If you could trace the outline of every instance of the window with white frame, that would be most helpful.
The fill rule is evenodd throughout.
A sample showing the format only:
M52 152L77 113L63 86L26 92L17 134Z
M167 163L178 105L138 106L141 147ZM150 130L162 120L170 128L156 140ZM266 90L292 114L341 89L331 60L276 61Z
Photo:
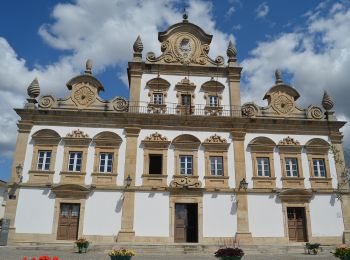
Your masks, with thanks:
M324 159L313 159L313 166L314 172L314 176L318 178L325 178L326 176L325 163Z
M218 102L218 96L209 96L209 106L212 107L217 107L219 105Z
M81 171L82 161L82 157L83 153L81 152L70 152L69 154L68 171L76 172L80 172Z
M153 96L153 103L156 104L160 105L163 104L163 93L154 93Z
M223 176L223 157L221 156L211 156L209 157L210 163L210 172L212 176Z
M269 158L265 157L257 157L257 175L261 177L270 177L270 171Z
M110 173L112 172L113 158L113 153L100 153L99 170L100 173Z
M181 155L179 156L180 160L180 174L185 175L192 175L193 173L193 156L189 155Z
M285 158L285 164L286 176L289 177L298 177L299 173L298 172L298 165L297 158Z
M39 149L38 155L37 170L43 171L47 171L50 170L50 166L51 160L52 151L40 151Z

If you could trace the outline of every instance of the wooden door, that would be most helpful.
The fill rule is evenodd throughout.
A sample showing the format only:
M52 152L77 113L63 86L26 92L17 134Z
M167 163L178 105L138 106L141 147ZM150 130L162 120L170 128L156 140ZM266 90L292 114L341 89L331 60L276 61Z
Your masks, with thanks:
M187 216L187 209L186 204L175 204L175 224L174 241L177 242L186 242L187 240L187 221L188 223Z
M289 238L291 241L300 242L307 242L306 221L305 212L305 208L299 207L294 207L292 208L287 208L288 222Z
M60 206L60 211L58 224L57 239L60 240L76 240L78 237L79 220L80 210L80 204L74 204L62 203Z

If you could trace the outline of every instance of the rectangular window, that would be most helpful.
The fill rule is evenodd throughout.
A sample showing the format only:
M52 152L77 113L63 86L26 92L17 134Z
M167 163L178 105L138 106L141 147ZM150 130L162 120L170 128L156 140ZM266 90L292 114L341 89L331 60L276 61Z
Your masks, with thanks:
M185 175L192 175L193 173L193 157L189 155L180 155L180 174Z
M181 105L187 106L191 106L191 95L181 95Z
M258 157L257 160L257 172L258 176L265 177L270 177L270 171L269 158L262 157Z
M81 171L82 159L82 152L70 152L69 154L68 171L76 172L80 172Z
M321 178L325 178L326 176L325 163L324 159L313 159L313 165L314 173L315 177Z
M285 168L287 177L298 177L298 165L297 158L286 158L285 161Z
M101 173L112 173L113 159L113 153L100 153L99 171Z
M149 154L149 174L162 174L162 155L155 154L151 154L150 156Z
M211 175L216 176L223 176L223 157L221 156L211 156L209 157L210 161L210 169Z
M154 93L153 96L153 103L156 104L163 104L163 94L161 93Z
M50 170L51 154L53 153L50 151L39 151L38 153L37 170L43 171L47 171Z
M218 105L218 97L216 96L209 96L209 106L212 107L217 107Z

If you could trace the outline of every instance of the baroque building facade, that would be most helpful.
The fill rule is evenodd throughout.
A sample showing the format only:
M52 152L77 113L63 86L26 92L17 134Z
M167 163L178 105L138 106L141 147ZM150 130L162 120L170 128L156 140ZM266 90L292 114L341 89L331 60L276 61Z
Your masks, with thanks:
M258 244L286 244L310 241L333 244L350 241L350 209L348 189L337 190L343 168L340 160L335 160L331 151L335 149L343 159L342 135L339 130L346 123L338 121L334 115L332 98L325 92L322 103L323 108L312 105L306 108L298 107L297 100L300 96L297 90L283 82L280 71L275 72L276 83L264 95L268 106L262 107L252 102L241 104L240 83L242 69L237 62L237 52L231 41L227 49L227 64L222 56L213 59L208 56L212 38L199 27L189 22L185 16L183 21L173 25L158 35L161 46L161 55L157 57L152 51L143 59L143 45L140 37L135 41L133 59L128 63L129 101L119 96L107 101L101 98L98 93L105 90L103 84L92 75L92 62L88 59L85 72L69 80L67 84L70 95L64 98L47 95L40 96L39 82L35 79L28 89L28 101L24 108L15 109L20 117L12 177L9 186L10 197L6 207L6 216L10 221L9 243L67 241L85 237L93 242L198 243L217 244L220 239L235 238L243 243ZM340 191L342 200L336 198Z

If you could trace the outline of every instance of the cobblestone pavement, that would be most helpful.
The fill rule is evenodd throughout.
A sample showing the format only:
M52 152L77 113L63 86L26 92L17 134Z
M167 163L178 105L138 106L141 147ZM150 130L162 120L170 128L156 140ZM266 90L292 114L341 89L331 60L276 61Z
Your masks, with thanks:
M6 247L0 247L0 260L22 260L23 257L26 257L31 260L31 257L42 255L54 256L58 256L60 260L103 260L108 260L110 259L105 252L88 252L85 254L79 254L67 251L39 250L18 249L14 248ZM247 255L241 260L314 260L337 260L331 254L327 252L323 252L322 254L316 255L295 254L277 255ZM137 256L133 257L133 260L159 260L163 259L174 260L180 260L184 259L189 260L212 260L217 259L212 256L200 256L186 255L170 256L149 255L145 256Z

